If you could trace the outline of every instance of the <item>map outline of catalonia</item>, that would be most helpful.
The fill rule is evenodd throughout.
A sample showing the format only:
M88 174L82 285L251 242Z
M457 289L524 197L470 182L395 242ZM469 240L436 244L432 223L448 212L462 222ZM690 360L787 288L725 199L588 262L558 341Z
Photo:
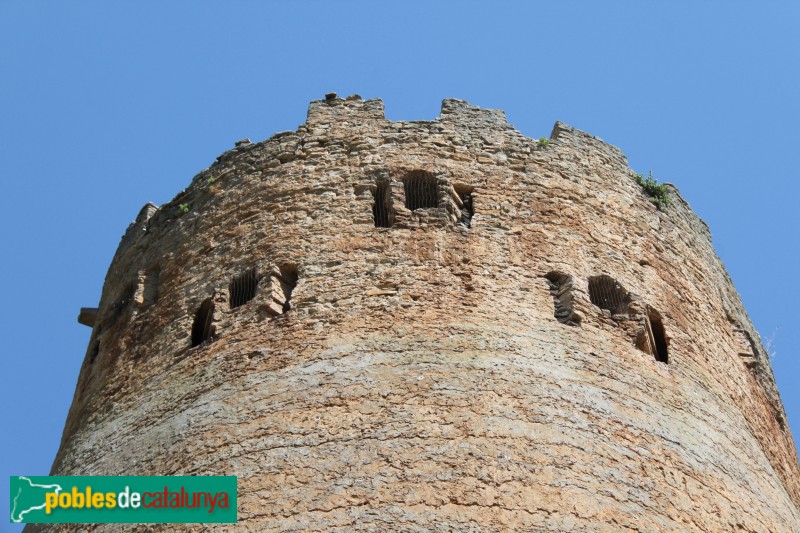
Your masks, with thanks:
M45 509L46 503L44 497L41 504L42 505L36 505L21 511L17 511L18 501L23 492L24 486L21 482L25 481L29 484L31 488L36 488L49 489L48 492L55 491L58 495L63 489L60 485L56 484L45 485L34 483L29 477L21 476L16 477L18 484L18 488L16 496L14 497L10 517L12 523L21 523L24 519L24 515L33 511ZM14 477L12 479L12 486Z

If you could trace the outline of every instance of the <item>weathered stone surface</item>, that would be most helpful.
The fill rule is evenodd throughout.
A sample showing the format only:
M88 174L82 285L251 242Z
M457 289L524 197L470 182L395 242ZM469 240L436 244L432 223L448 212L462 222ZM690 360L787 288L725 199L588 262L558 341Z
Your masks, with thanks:
M622 152L598 139L557 122L547 146L519 134L500 111L479 109L459 100L446 100L434 121L392 122L384 118L382 101L331 97L311 103L306 124L259 143L237 143L169 204L145 207L125 235L110 268L53 474L222 474L239 476L239 529L266 531L297 530L800 531L798 460L765 351L712 244L708 229L673 188L673 206L657 211L638 186ZM412 210L405 208L403 179L414 171L436 179L437 206ZM605 312L590 302L589 278L607 274L628 291L624 306ZM232 310L229 304L231 279L252 267L260 276L254 298ZM394 226L375 228L373 202L380 180ZM208 298L208 339L192 348L193 321ZM668 338L668 363L656 361L659 323Z

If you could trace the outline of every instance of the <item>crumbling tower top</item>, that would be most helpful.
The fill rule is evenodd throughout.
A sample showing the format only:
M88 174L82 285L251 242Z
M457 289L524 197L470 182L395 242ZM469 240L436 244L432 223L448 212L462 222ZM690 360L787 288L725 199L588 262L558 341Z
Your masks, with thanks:
M305 124L261 142L237 142L169 203L145 206L125 234L110 267L95 318L91 338L53 472L59 474L214 473L240 476L240 521L255 529L451 528L586 530L627 527L643 530L788 531L800 524L800 469L766 354L701 220L671 186L672 205L659 209L649 200L620 150L588 134L557 122L549 139L529 139L507 123L504 113L448 98L434 121L393 122L385 118L382 101L331 96L311 103Z

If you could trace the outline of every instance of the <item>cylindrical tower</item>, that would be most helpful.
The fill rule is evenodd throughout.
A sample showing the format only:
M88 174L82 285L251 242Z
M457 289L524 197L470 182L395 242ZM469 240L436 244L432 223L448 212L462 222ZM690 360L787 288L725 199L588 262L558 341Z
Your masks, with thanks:
M256 530L321 530L774 531L800 531L798 458L764 349L711 242L709 230L671 186L672 205L655 207L618 149L558 122L549 140L528 139L509 125L501 111L480 109L458 100L445 100L435 121L393 122L385 119L382 101L329 97L311 103L306 124L260 143L238 142L167 205L145 207L125 234L109 270L73 402L52 475L238 475L240 528Z

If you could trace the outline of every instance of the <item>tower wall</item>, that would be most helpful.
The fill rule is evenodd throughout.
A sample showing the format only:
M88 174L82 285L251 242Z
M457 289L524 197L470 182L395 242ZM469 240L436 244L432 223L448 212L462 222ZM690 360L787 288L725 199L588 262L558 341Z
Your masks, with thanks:
M108 272L95 325L52 474L63 475L238 475L240 526L260 530L512 528L566 531L799 531L798 460L765 351L712 244L708 229L672 187L673 205L660 211L647 199L619 149L558 122L548 144L527 138L508 125L502 112L480 109L458 100L444 100L440 117L432 121L392 122L384 119L382 102L351 97L312 102L305 125L258 143L241 142L201 173L171 203L146 206L127 231ZM625 305L606 311L591 302L590 279L604 274L625 294ZM407 210L405 180L413 174L435 183L436 207ZM254 298L231 310L232 279L252 268L257 284ZM390 227L375 226L375 204L379 183L384 207ZM661 323L668 362L659 361L652 341ZM204 301L210 311L197 323Z

